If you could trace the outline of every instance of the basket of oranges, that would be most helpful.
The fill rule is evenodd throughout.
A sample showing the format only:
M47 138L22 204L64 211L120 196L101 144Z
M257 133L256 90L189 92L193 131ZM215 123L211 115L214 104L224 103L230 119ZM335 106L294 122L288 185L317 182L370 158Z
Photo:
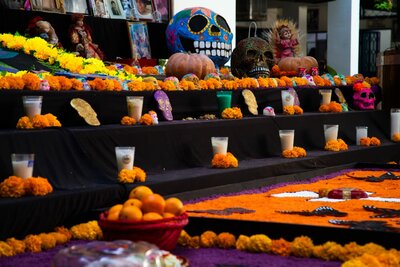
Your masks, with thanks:
M115 205L108 210L100 214L99 225L103 232L104 239L108 241L116 240L146 241L156 245L161 249L170 251L175 247L182 229L188 222L188 216L184 209L182 202L177 198L172 197L165 200L161 195L153 193L151 189L145 186L139 186L131 190L129 197L124 203Z

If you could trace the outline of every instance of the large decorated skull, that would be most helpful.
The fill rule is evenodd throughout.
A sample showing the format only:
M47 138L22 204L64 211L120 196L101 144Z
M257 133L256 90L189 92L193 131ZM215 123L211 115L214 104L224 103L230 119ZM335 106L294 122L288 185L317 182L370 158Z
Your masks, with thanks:
M359 90L355 91L354 90L353 98L353 102L354 108L362 110L373 110L375 107L375 96L371 89L372 88L365 87Z
M209 9L201 7L195 7L182 10L173 16L166 30L167 46L171 53L184 52L203 54L207 55L214 62L216 66L223 66L230 58L232 51L232 41L233 35L227 22L223 17Z
M232 74L235 76L240 78L245 77L269 77L270 71L270 67L272 67L273 61L272 51L268 42L262 38L256 37L250 37L240 41L235 48L232 53L231 64Z

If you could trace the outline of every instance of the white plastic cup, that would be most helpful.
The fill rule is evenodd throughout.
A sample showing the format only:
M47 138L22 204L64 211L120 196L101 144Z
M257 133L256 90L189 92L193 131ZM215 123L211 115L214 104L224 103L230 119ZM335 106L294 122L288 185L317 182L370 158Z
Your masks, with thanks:
M23 104L26 116L28 116L30 120L31 119L36 115L40 115L41 114L42 102L43 97L41 96L24 96L22 97L23 101Z
M368 137L368 127L366 126L356 126L356 144L359 145L360 145L360 140L361 138L365 138Z
M133 118L138 122L142 116L143 102L144 97L142 96L127 96L126 99L127 100L128 116Z
M11 158L13 171L13 175L24 179L32 177L33 173L34 161L34 154L11 154Z
M321 105L328 105L331 101L331 99L332 91L328 89L323 89L319 90L319 92L320 93L322 97L321 101Z
M279 130L279 135L281 143L281 147L283 153L284 150L292 150L294 145L294 138L295 130Z
M135 149L135 147L115 147L116 159L117 160L118 172L119 172L123 169L132 170L134 165Z
M400 108L392 108L391 111L391 139L392 141L395 134L400 134Z
M282 90L281 93L282 105L283 107L288 106L294 106L294 96L291 94L290 94L288 90Z
M324 130L325 142L332 141L332 140L336 141L338 137L338 133L339 125L324 125Z
M211 142L214 156L216 154L221 154L225 155L227 154L228 142L228 137L211 137Z

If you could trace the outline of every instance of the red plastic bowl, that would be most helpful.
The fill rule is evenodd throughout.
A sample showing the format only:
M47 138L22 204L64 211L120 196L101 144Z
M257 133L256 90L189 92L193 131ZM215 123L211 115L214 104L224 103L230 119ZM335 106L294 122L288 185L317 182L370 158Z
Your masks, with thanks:
M119 240L144 241L155 244L161 249L169 251L175 248L181 232L184 226L188 224L188 216L186 212L178 216L158 220L146 221L115 220L107 220L107 212L105 212L100 215L99 225L103 232L104 240L108 241Z

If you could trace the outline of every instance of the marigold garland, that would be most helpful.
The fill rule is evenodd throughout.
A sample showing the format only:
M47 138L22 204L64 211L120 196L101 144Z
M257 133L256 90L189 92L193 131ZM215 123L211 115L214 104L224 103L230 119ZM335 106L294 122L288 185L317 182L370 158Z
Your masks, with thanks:
M6 179L0 183L0 197L21 197L30 194L36 196L43 196L53 192L53 188L46 178L40 177L33 177L25 179L15 176L11 176Z
M124 125L135 125L137 122L135 118L128 116L124 116L121 120L121 124Z
M35 115L30 121L29 117L25 116L21 117L18 121L16 127L16 128L21 129L41 129L49 127L60 127L62 126L60 122L57 118L57 117L50 113L43 115Z
M305 149L301 147L294 146L292 150L287 149L282 152L282 156L286 158L293 158L306 157L307 154Z
M240 108L236 107L232 107L234 108L228 108L224 109L221 115L222 118L225 119L242 119L243 117L242 113Z
M103 236L102 231L97 221L90 221L90 222L79 224L72 227L71 227L70 231L74 239L89 240L93 240L102 239Z
M342 112L342 105L334 101L332 101L328 104L323 104L319 107L319 111L322 112L327 112L338 113Z
M124 169L121 170L118 175L118 181L121 183L132 183L136 181L139 182L143 182L146 180L146 176L147 176L144 170L138 167L134 166L132 170Z
M334 152L348 150L348 146L342 139L338 139L336 140L331 140L327 142L326 143L324 149L328 151L336 151Z
M381 145L381 141L376 137L370 137L372 138L367 137L363 137L361 138L360 139L360 145L363 146L379 146Z
M217 153L218 154L215 154L212 160L211 164L213 168L237 168L238 166L238 161L234 156L232 153L228 152L227 153L226 155Z
M31 194L35 196L43 196L53 192L53 188L46 178L40 177L34 177L25 179L24 183L25 191L27 194Z
M283 113L286 115L299 115L303 114L303 110L300 106L294 105L296 106L284 106L283 109Z

